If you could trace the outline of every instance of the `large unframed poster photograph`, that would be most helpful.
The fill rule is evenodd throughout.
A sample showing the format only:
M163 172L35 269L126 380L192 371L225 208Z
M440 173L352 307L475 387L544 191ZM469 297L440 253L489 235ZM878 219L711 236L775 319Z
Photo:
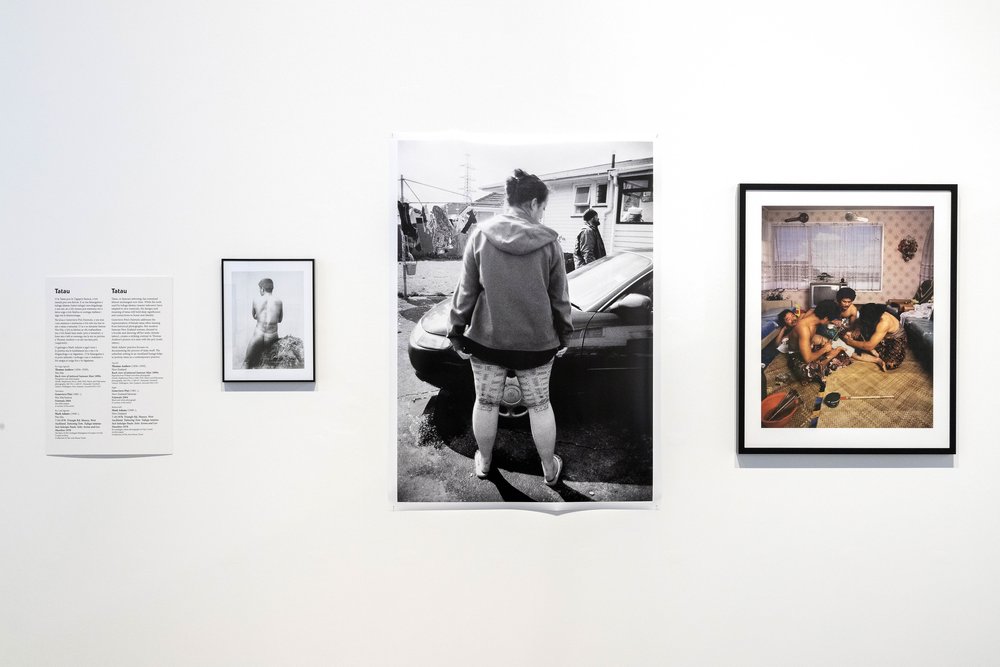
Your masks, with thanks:
M955 329L957 193L956 185L795 185L742 185L740 193L740 313L743 337L740 347L740 452L903 453L955 453Z
M649 141L522 142L491 138L396 137L395 216L396 235L398 400L394 492L397 507L494 505L561 508L615 504L638 507L653 501L654 211L653 143Z
M222 259L222 300L223 382L315 382L314 259Z

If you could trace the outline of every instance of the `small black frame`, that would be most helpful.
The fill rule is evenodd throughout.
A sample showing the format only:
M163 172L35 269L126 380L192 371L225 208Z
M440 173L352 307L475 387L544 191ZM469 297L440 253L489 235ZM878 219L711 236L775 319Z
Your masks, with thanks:
M291 382L310 383L316 381L315 290L315 259L241 259L223 258L221 264L222 382ZM280 342L287 338L294 338L287 342L287 351L301 356L301 366L295 365L281 368L245 367L246 357L250 352L250 345L255 340L263 344ZM281 315L278 323L251 324L258 311L255 298L263 296L268 284L261 284L265 278L273 278L271 287L281 300ZM263 330L274 326L277 338L272 341L262 341L271 332Z

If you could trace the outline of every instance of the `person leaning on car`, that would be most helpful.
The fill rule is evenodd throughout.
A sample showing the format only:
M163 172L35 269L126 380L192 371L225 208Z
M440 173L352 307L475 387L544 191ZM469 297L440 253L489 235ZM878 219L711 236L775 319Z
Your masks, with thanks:
M478 449L475 455L475 474L482 479L489 475L497 430L499 410L508 370L516 374L528 412L532 436L541 461L545 483L552 487L559 481L563 460L555 453L556 423L549 397L549 383L554 357L564 355L573 329L564 259L557 232L542 224L549 192L547 186L536 176L517 169L506 183L508 210L476 225L465 246L462 273L451 304L449 337L458 355L471 360L477 401L473 408L472 425Z
M593 209L588 209L583 217L585 225L578 234L575 247L574 258L577 268L602 258L607 254L601 234L598 228L600 224L598 212Z

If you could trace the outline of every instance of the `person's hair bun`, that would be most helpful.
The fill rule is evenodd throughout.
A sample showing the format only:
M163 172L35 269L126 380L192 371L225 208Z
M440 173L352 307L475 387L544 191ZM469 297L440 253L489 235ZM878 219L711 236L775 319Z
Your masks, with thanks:
M516 199L518 186L520 180L527 176L526 172L520 169L515 169L512 176L506 180L506 193L508 200L513 203Z
M536 176L528 173L521 169L515 169L512 176L506 180L506 191L508 203L513 206L520 206L536 199L540 202L546 201L548 194L548 187Z

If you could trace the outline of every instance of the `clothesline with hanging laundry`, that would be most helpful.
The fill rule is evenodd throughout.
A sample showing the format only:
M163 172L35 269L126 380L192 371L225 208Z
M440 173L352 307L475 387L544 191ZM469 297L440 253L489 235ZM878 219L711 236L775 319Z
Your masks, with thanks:
M445 211L446 205L458 202L443 200L439 201L423 200L412 185L426 187L467 198L465 194L438 186L406 178L400 176L400 198L398 204L401 232L400 258L405 258L410 256L406 249L407 245L416 250L420 250L420 242L416 227L410 216L410 204L405 201L402 190L404 186L419 205L414 208L432 237L435 249L440 254L448 251L453 247L456 230L455 223L450 221ZM459 219L465 219L465 225L461 233L467 233L472 224L476 221L471 201L464 201L465 207Z

